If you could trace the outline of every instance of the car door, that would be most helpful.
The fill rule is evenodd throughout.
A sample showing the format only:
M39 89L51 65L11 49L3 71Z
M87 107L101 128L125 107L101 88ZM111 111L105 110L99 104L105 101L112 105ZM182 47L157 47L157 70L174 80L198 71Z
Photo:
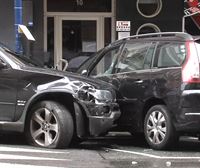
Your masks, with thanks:
M151 93L151 65L152 59L154 52L155 47L155 43L131 40L129 40L126 44L120 57L115 67L115 74L120 84L118 89L122 97L118 101L123 112L120 122L123 126L125 124L132 127L137 128L142 128L143 123L141 118L143 117L142 112L144 105L145 100L149 98Z
M185 43L183 42L170 42L164 41L166 42L159 42L159 44L156 51L154 62L152 69L152 84L154 96L160 98L165 101L166 105L170 104L170 106L168 106L169 110L176 109L178 104L180 103L179 100L180 100L179 95L181 92L180 88L182 81L182 69L181 65L182 65L185 59L186 55L186 51Z
M0 62L1 66L0 71L0 121L13 121L15 112L16 105L17 87L17 75L16 75L14 70L9 65L1 56L2 52L0 52Z
M101 58L89 74L92 77L100 79L112 84L116 88L117 92L117 100L120 106L122 112L122 116L119 122L120 125L131 125L135 124L138 125L138 122L134 122L134 120L138 121L138 116L141 111L143 99L148 95L148 87L150 87L150 69L152 57L154 52L155 44L151 43L137 42L128 41L124 48L124 45L120 46L116 46L111 48L102 54Z

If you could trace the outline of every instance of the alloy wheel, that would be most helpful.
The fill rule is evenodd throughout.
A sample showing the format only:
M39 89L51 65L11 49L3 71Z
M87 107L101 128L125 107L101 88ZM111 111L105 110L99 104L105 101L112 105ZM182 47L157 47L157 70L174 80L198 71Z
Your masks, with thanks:
M55 142L58 136L59 132L59 127L57 119L53 112L49 110L46 108L40 108L32 115L30 125L30 132L33 139L37 144L44 147L48 147L49 146Z
M146 128L148 139L154 144L159 144L163 142L166 136L167 130L166 120L164 114L159 111L153 111L149 116L147 122L147 126L146 124L147 130Z

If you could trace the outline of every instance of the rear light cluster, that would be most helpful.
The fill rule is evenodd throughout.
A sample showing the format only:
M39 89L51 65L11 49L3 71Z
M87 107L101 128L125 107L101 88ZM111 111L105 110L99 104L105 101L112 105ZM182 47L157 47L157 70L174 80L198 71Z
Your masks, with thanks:
M186 47L187 51L186 60L184 64L183 63L182 72L182 81L186 83L200 83L200 76L199 59L197 49L195 45L195 42L186 42Z

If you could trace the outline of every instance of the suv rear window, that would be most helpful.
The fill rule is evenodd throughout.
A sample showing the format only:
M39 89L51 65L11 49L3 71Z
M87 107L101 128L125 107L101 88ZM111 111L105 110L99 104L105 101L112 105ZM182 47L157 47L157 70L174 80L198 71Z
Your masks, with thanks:
M186 57L186 47L184 43L167 43L160 45L160 47L158 49L158 61L157 66L161 68L168 67L176 67L182 65Z

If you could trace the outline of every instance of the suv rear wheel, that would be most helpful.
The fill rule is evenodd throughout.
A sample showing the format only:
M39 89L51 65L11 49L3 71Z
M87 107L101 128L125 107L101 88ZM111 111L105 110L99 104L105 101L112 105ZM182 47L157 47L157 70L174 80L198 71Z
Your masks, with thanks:
M42 101L35 105L32 109L27 119L26 132L27 139L30 145L31 144L37 146L49 148L61 148L66 147L70 144L73 134L74 130L73 119L69 111L62 105L56 102L52 101Z
M170 147L171 143L177 140L177 137L176 132L172 123L169 112L166 107L165 105L156 105L149 109L149 110L146 115L144 123L144 131L145 137L147 141L151 148L160 150L169 147Z

